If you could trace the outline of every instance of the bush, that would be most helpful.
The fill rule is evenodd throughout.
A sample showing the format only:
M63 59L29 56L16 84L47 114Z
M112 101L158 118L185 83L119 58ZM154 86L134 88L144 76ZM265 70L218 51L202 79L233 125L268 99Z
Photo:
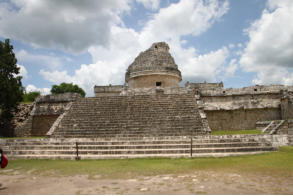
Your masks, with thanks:
M34 102L37 97L40 96L40 92L38 91L32 91L34 92L24 93L23 98L23 102Z
M59 85L53 85L51 89L51 93L54 94L59 94L69 92L78 93L82 95L84 98L86 93L85 92L82 88L78 87L78 85L74 85L71 83L62 83Z

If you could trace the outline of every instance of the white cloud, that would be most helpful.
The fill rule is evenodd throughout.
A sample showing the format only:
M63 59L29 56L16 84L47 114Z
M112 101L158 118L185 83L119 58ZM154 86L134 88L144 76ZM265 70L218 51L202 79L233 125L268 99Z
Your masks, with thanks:
M231 43L228 45L230 49L232 49L236 46L235 45Z
M74 74L71 76L65 71L49 71L41 70L40 73L45 79L54 83L68 82L72 82L80 86L87 92L87 96L93 96L93 89L94 85L122 84L124 83L124 77L126 70L128 66L134 59L142 49L142 46L139 44L138 39L139 34L133 30L114 26L111 29L111 41L106 49L100 46L92 47L88 50L92 56L95 63L87 65L83 64L79 69L75 70Z
M63 82L72 82L86 90L88 96L93 96L93 85L123 84L125 73L127 68L139 53L150 47L153 42L160 41L167 41L170 47L170 51L179 67L182 73L183 77L193 80L200 80L215 81L217 74L222 70L229 53L228 49L225 47L207 54L199 55L194 47L184 48L185 41L180 39L183 36L189 34L196 36L204 32L216 21L228 11L228 2L221 3L214 1L202 2L204 1L187 1L183 0L166 8L160 9L146 25L141 32L137 32L131 28L121 27L114 25L110 28L109 38L109 42L106 48L100 45L92 46L88 50L92 57L94 63L87 65L83 65L70 76L66 71L49 71L41 70L40 73L46 79L52 82L58 83Z
M19 74L17 75L24 77L22 78L27 78L27 72L26 68L22 65L17 64L17 65L20 69L19 70Z
M160 0L135 0L139 3L142 3L143 4L145 8L152 10L156 10L158 9L160 4Z
M229 50L225 47L222 48L215 51L212 51L209 53L197 56L193 55L181 56L184 58L178 58L178 63L180 63L181 67L182 77L189 80L194 81L202 81L215 82L216 80L216 76L223 70L226 63L227 58L229 55Z
M230 62L228 67L226 67L225 74L226 77L230 77L235 75L234 74L238 67L237 61L236 59L232 59Z
M0 5L0 36L4 37L8 37L19 40L37 47L52 48L59 48L67 51L76 52L81 52L87 50L87 48L94 44L101 45L106 45L108 42L108 35L110 30L110 26L121 23L120 16L122 13L130 10L129 1L120 1L115 0L99 1L86 0L80 1L64 0L60 1L56 0L41 0L43 1L28 0L24 1L20 0L14 0L9 3L1 2Z
M286 68L282 67L271 67L264 69L261 71L257 72L257 78L253 79L252 83L253 82L255 84L277 84L292 85L293 83L293 73L288 71Z
M16 55L18 60L26 63L27 64L37 64L42 66L46 66L47 68L54 69L62 66L62 60L58 57L54 56L42 55L38 54L34 54L28 53L28 52L24 50L20 50L19 52L16 52Z
M27 94L29 92L35 91L39 91L41 94L42 95L50 94L50 89L48 88L38 88L31 84L29 84L28 86L27 84L26 90Z
M67 73L67 71L56 71L48 72L50 71L45 71L42 69L41 68L40 73L46 80L47 80L56 84L58 84L64 82L70 82L72 81L72 77L70 77Z
M196 1L185 0L181 0L180 2L170 5L169 7L160 9L159 13L155 14L152 20L149 21L143 31L142 35L142 39L147 40L155 41L166 40L172 38L178 38L178 37L190 34L194 36L197 36L206 31L213 23L221 18L228 10L228 2L220 3L217 1L210 1L204 2L200 0Z
M257 72L257 77L253 81L254 83L265 84L276 83L289 84L293 84L292 73L288 68L293 68L293 25L292 21L293 15L293 1L269 1L267 7L263 12L261 18L253 23L250 28L246 30L249 37L249 42L244 50L240 60L240 64L244 71L251 72Z
M240 49L241 47L242 49L243 45L242 43L238 43L237 45Z

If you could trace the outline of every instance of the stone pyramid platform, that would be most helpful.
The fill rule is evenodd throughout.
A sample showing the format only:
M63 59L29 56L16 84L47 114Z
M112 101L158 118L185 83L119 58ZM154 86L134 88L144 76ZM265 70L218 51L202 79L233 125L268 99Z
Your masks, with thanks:
M166 157L218 157L242 155L254 154L277 150L277 148L272 146L272 143L261 136L214 136L208 135L202 121L194 96L190 94L154 94L150 95L116 96L88 98L78 99L63 116L50 137L42 139L1 139L0 144L9 159L102 159L129 158Z
M67 114L63 118L50 137L65 138L126 138L147 137L174 136L191 136L207 134L203 126L202 120L199 114L195 99L191 94L154 94L150 95L120 96L97 97L78 99L71 107Z
M241 137L237 136L196 136L191 138L187 137L172 136L170 137L150 137L138 138L131 140L125 140L125 138L115 139L97 138L68 138L64 139L58 138L34 139L0 140L0 144L7 155L9 159L72 159L105 159L159 157L219 157L243 155L247 155L267 152L277 150L277 148L272 146L271 143L264 140L256 140L251 137Z

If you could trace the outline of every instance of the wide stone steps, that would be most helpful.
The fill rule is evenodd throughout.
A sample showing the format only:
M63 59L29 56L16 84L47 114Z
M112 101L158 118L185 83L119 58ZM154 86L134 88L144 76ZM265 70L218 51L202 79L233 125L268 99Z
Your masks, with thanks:
M285 120L273 120L275 121L271 121L271 123L261 131L264 133L268 133L272 135L273 134L277 133L280 128L281 130L282 125L284 124Z
M189 148L192 146L188 143L182 144L183 143L167 144L148 144L140 145L134 144L130 145L128 144L120 145L109 145L103 144L105 145L97 144L86 144L79 143L79 148L81 151L84 150L103 150L108 149L106 150L128 149L160 149L181 148ZM17 151L32 150L76 150L76 146L72 145L31 145L27 144L29 145L15 146L10 147L10 150L12 151L19 150ZM196 149L199 148L214 148L235 147L251 147L260 146L260 144L256 142L251 142L249 143L212 143L194 144L193 143L192 148Z
M191 158L190 153L186 153L187 154L136 154L130 154L122 156L118 154L104 155L84 155L79 159L112 159L131 158L154 158L156 157L161 158L165 157L166 158L175 158L182 157ZM222 157L237 156L248 155L261 154L265 152L263 151L255 151L253 152L243 152L223 153L206 153L194 154L193 153L192 158L208 157ZM65 159L72 160L76 159L76 156L68 155L14 155L13 159Z
M75 159L77 156L77 148L79 158L84 159L124 158L151 157L190 157L192 148L192 157L221 156L228 156L266 152L276 150L269 142L257 142L252 139L238 138L220 138L216 137L204 138L196 137L192 139L192 146L191 143L191 139L182 137L153 137L145 138L147 137L136 140L130 140L125 138L125 140L109 138L109 141L103 138L89 139L91 138L69 139L53 139L15 140L0 140L0 144L9 159L25 158L44 159L42 158L53 159Z
M80 99L73 103L70 109L60 122L50 137L70 138L93 137L125 137L129 138L138 136L150 136L152 135L157 137L162 136L188 136L205 134L205 130L202 123L196 104L194 97L190 94L178 95L175 94L171 95L161 94L163 95L146 95L124 96L97 97Z
M190 149L186 148L173 148L171 149L122 149L100 150L93 150L89 149L83 150L84 149L79 150L79 156L85 155L89 156L90 155L98 155L119 154L123 155L134 154L190 154ZM233 148L207 148L193 149L192 151L194 154L199 153L216 153L239 152L262 151L272 151L274 147L235 147ZM36 154L37 155L57 155L55 154L62 155L71 155L75 156L77 151L73 150L18 150L10 154L17 155L20 155L25 154L32 155ZM8 153L7 152L7 156L11 155Z
M143 129L137 130L121 128L122 129L113 129L110 131L102 131L97 133L97 131L95 130L80 129L68 131L64 130L60 130L60 132L55 134L69 134L67 135L76 134L81 134L88 135L86 134L102 135L117 134L121 133L128 134L145 134L149 133L153 134L158 133L166 134L164 133L176 134L177 132L179 133L183 132L184 134L185 132L190 134L193 133L193 129L184 128L176 129L160 129L162 130L154 129Z
M0 144L8 146L21 145L72 145L78 143L82 145L116 145L129 144L138 145L143 144L141 145L152 144L171 144L190 143L191 139L190 137L179 136L177 137L168 137L143 137L131 138L134 140L127 140L127 141L119 139L111 138L107 139L103 138L94 138L66 139L53 138L43 139L14 139L0 140ZM198 137L193 137L192 141L197 144L202 144L202 143L206 144L215 143L238 143L236 142L243 143L253 143L256 141L253 139L248 137L244 137L244 136L240 138L231 136L232 137L226 137L204 136L196 136Z

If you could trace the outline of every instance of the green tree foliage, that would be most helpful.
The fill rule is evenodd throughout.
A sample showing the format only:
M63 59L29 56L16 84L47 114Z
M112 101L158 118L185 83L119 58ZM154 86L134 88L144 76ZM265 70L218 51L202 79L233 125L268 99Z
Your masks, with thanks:
M72 92L81 94L84 98L85 96L85 91L81 88L77 86L79 85L74 85L71 83L62 83L59 85L53 85L51 89L51 93L54 94L59 94L67 92Z
M34 102L37 97L40 96L40 92L38 91L32 91L34 92L24 93L23 98L23 102Z
M13 47L10 43L9 39L6 39L5 42L0 41L0 101L1 119L10 119L12 116L11 110L16 109L19 102L22 101L23 89L20 76L16 76L19 74L19 67L17 67L17 60L13 51Z

